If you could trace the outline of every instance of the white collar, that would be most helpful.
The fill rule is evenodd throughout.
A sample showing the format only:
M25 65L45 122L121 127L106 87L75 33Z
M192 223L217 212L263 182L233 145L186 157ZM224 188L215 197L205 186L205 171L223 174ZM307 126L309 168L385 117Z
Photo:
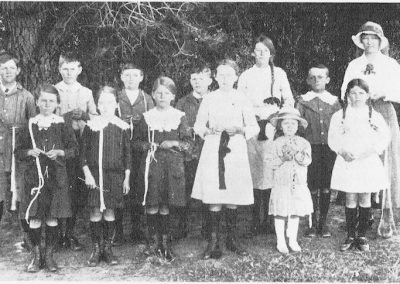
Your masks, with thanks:
M41 114L39 114L34 117L30 118L29 122L33 124L37 124L39 128L39 130L48 128L52 125L51 124L63 123L64 121L63 117L59 116L55 114L52 114L48 116L44 116Z
M178 110L172 107L166 111L160 111L154 108L143 114L146 122L148 126L149 126L151 130L157 130L161 132L165 131L168 132L176 129L180 126L181 118L185 113Z
M303 95L302 98L304 101L310 101L315 98L319 98L320 99L324 102L328 104L332 105L336 102L338 98L334 96L327 91L325 91L322 93L317 93L313 91L310 91Z
M110 118L106 118L100 115L101 116L96 116L91 119L87 122L87 126L93 131L99 131L104 129L109 123L113 124L122 129L125 130L129 129L129 125L125 122L116 116L114 116Z
M194 91L193 92L193 96L197 99L201 99L205 96L204 95L200 95L200 94Z

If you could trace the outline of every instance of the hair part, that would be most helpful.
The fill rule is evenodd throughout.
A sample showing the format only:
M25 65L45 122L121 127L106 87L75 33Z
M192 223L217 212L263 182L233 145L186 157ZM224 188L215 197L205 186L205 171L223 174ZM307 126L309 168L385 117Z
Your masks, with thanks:
M60 103L60 95L58 90L54 85L48 84L44 84L39 86L38 91L37 99L39 99L41 96L43 92L53 94L55 95L57 99L57 103Z
M348 97L351 89L355 88L353 87L358 87L362 89L367 93L369 93L369 86L368 84L365 80L358 78L357 78L350 80L347 86L343 102L342 112L343 110L342 117L342 124L343 124L346 117L346 112L348 105ZM373 126L371 122L372 112L372 107L371 98L368 98L366 102L368 106L369 110L369 122L371 126L372 128Z
M174 82L171 78L165 76L161 76L157 78L153 84L152 91L153 95L157 89L161 86L163 86L175 96L177 95L177 90L176 86Z

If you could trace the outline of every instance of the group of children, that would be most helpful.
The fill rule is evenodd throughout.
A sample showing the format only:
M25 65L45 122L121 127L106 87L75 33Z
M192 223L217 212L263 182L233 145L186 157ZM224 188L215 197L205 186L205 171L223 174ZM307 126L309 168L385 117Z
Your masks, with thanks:
M390 132L383 117L371 107L368 84L360 78L353 79L347 85L342 108L337 98L325 90L329 80L329 69L323 65L314 65L309 69L307 82L312 90L301 97L296 109L286 73L274 65L275 47L268 37L262 35L255 40L254 50L255 65L239 76L239 68L234 61L226 59L218 63L215 74L219 89L210 92L209 88L213 80L211 70L207 65L197 66L189 77L193 91L173 105L177 92L174 80L161 76L154 82L151 97L138 87L144 78L142 69L130 62L122 65L120 78L124 86L121 91L109 86L100 87L96 109L91 91L78 83L77 79L82 69L79 59L67 54L60 57L59 68L63 81L55 85L41 85L36 96L37 115L33 96L15 81L20 70L18 59L9 53L0 55L1 92L0 97L0 122L1 179L2 187L17 184L18 202L22 227L32 245L32 258L27 271L36 272L44 266L51 271L58 270L53 255L57 243L78 251L83 248L73 233L77 212L82 205L89 208L90 231L92 251L87 263L94 267L102 260L112 265L119 263L111 248L124 242L123 209L128 206L131 215L133 240L146 242L146 252L171 262L176 257L171 247L171 210L179 207L179 239L187 235L190 197L203 202L202 233L208 243L203 255L204 259L221 257L221 220L224 212L226 224L226 249L242 256L247 255L237 236L237 207L253 204L251 231L254 235L275 231L278 252L301 251L297 238L299 217L310 216L306 237L330 237L327 218L332 188L346 192L346 216L348 237L340 250L356 246L362 250L369 250L365 234L368 227L370 193L389 187L387 177L380 156L390 143ZM45 250L41 249L41 225L45 225ZM6 198L1 190L1 207ZM141 221L141 215L146 215L145 225Z

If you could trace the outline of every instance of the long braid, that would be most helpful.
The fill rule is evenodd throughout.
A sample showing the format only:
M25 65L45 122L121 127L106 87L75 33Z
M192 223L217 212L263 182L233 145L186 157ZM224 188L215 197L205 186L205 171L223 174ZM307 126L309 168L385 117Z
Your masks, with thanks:
M348 106L348 90L345 94L344 100L343 102L343 106L342 111L343 109L342 118L342 124L343 126L346 115L346 111Z
M274 68L274 64L272 60L269 60L269 63L271 71L271 97L274 97L274 93L273 92L275 80Z

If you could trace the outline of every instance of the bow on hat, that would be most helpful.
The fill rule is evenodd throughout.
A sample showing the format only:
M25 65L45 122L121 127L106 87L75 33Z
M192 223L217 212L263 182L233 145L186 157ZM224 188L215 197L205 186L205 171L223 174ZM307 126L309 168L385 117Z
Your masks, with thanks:
M382 27L379 24L369 21L365 23L364 23L357 34L352 36L352 39L355 45L362 49L364 49L364 45L362 44L361 37L362 34L372 34L378 36L380 39L380 48L381 50L387 47L389 43L387 38L384 35Z

